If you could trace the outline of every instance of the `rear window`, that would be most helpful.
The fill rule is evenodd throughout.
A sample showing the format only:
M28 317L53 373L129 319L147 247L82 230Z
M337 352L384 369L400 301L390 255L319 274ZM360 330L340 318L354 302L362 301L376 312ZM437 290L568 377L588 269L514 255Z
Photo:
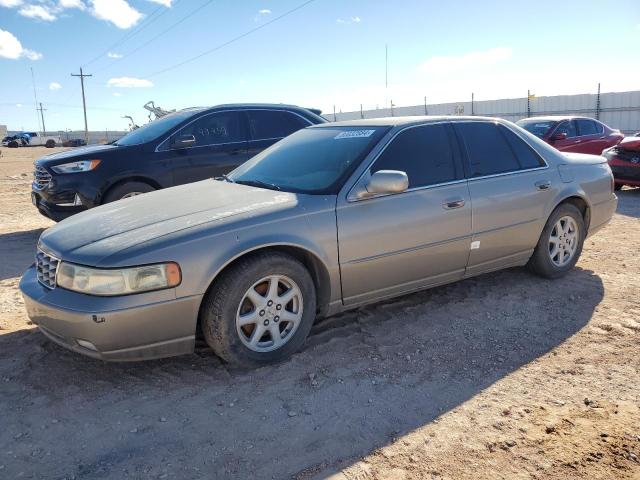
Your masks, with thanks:
M530 146L514 133L500 124L499 129L506 139L516 156L521 168L526 169L541 167L546 165L540 156Z
M311 124L299 116L287 111L263 110L252 110L247 112L251 138L253 140L276 139L285 137L297 131L310 125Z
M578 119L577 122L578 131L580 136L594 135L598 132L594 121L590 120L582 119Z

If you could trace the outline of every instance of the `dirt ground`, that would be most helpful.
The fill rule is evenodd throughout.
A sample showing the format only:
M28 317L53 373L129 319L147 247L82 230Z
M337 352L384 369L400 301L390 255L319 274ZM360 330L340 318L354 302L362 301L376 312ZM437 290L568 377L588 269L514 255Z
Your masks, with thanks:
M17 287L20 275L32 261L37 237L53 223L40 216L30 204L29 192L33 159L51 150L34 149L2 150L0 165L0 478L61 478L317 479L330 477L339 480L488 478L493 479L640 479L640 453L640 189L621 191L618 212L609 227L587 241L578 267L563 279L548 282L518 268L407 296L317 323L304 350L285 363L244 372L227 368L203 346L195 354L166 360L131 364L108 364L79 356L54 345L28 323Z

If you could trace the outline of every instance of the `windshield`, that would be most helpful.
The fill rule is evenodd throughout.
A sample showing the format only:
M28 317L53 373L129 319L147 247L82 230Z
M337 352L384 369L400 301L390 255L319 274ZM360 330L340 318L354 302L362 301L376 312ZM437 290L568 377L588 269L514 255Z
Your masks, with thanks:
M275 144L236 169L226 177L230 181L291 192L315 194L335 193L338 185L358 164L387 130L387 127L320 127L300 130Z
M127 146L142 144L155 139L167 132L177 125L195 114L194 110L187 110L170 114L149 123L129 133L115 142L114 145Z
M531 120L527 119L516 122L517 125L533 134L538 137L542 138L555 126L557 122L553 120Z

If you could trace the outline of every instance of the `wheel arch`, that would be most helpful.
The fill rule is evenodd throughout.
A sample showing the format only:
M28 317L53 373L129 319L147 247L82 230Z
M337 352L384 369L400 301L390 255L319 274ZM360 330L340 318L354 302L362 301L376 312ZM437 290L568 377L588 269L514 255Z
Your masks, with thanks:
M331 280L329 270L324 262L317 254L306 248L296 244L280 243L252 247L237 254L231 258L216 271L208 286L206 291L202 298L198 316L198 326L202 316L202 309L207 295L215 285L217 279L226 271L238 262L264 252L278 252L288 254L302 263L309 272L313 280L316 291L316 304L317 316L322 316L326 314L330 303L331 293Z
M586 230L588 233L591 219L591 208L589 202L582 196L578 194L573 194L563 198L559 201L556 204L551 211L552 212L559 206L563 204L570 204L574 206L581 212Z
M107 185L102 191L99 197L97 204L101 205L104 199L110 191L126 183L135 182L139 182L147 184L156 190L163 188L158 182L148 177L140 176L131 176L127 177L121 178Z

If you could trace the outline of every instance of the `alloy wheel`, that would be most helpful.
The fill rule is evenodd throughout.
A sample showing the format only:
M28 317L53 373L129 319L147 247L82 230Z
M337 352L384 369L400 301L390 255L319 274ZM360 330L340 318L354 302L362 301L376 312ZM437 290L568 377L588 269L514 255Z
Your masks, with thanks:
M556 223L551 231L549 239L549 256L553 264L558 267L562 267L569 263L574 257L578 247L580 233L576 221L570 216L562 216Z

